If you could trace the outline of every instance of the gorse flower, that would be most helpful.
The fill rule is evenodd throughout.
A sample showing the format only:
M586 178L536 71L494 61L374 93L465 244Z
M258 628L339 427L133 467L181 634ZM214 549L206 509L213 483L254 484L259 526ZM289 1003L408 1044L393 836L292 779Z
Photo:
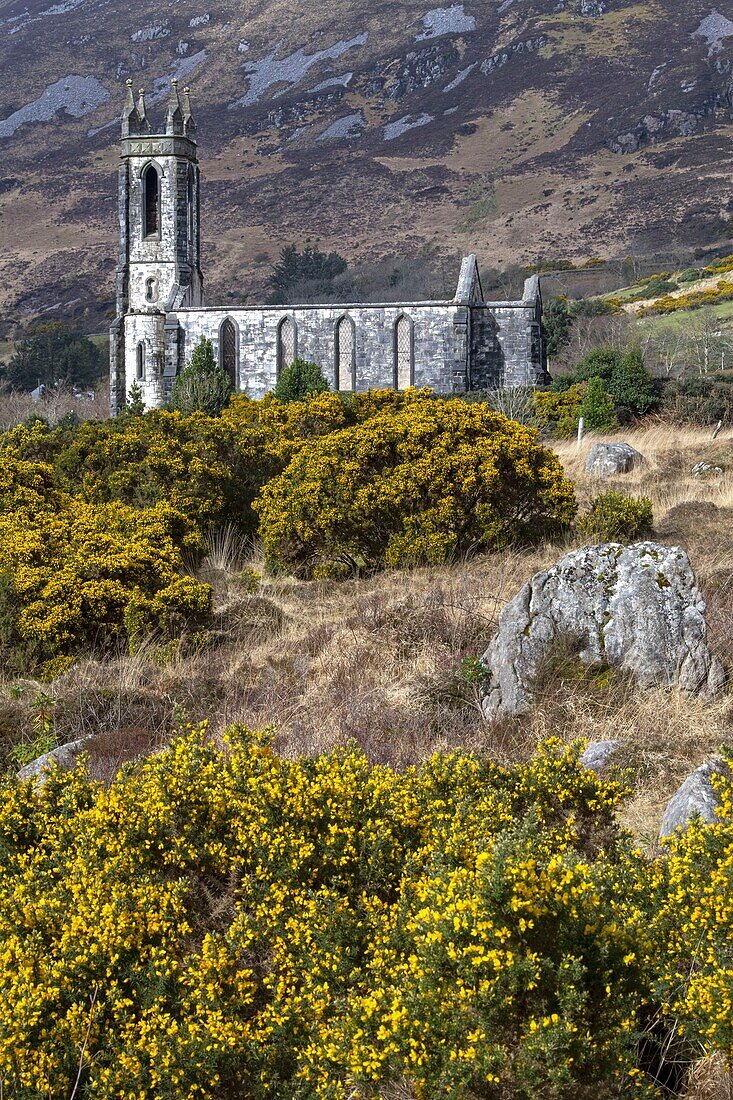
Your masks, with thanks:
M4 902L0 914L0 1074L5 1096L69 1097L79 1076L78 1096L309 1098L323 1100L403 1094L495 1098L656 1096L649 1059L639 1061L639 1038L662 990L674 990L667 1007L702 1045L729 1044L731 976L726 954L733 796L727 788L720 826L694 829L661 866L644 859L615 820L623 789L578 765L578 747L544 744L530 763L506 768L467 754L438 755L404 774L371 764L353 747L299 762L276 757L265 738L235 726L220 749L198 728L102 787L77 772L54 775L41 791L21 782L6 786L0 806L0 858ZM690 971L689 931L700 946Z

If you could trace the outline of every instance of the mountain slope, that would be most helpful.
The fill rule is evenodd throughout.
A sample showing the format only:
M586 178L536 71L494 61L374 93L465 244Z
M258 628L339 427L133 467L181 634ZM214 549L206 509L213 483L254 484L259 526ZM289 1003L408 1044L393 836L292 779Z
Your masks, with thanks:
M709 0L475 0L430 10L430 0L376 0L366 10L354 0L302 8L279 0L185 4L155 0L122 11L110 0L13 0L0 5L0 140L0 314L5 321L22 321L42 310L88 313L86 324L98 322L110 304L116 242L114 177L118 116L126 77L145 85L153 112L163 112L168 81L174 75L191 84L197 111L204 178L205 267L210 298L256 299L281 245L310 238L361 262L438 248L448 255L476 249L485 268L558 256L581 257L684 249L726 237L732 212L730 138L733 133L733 11L712 10Z

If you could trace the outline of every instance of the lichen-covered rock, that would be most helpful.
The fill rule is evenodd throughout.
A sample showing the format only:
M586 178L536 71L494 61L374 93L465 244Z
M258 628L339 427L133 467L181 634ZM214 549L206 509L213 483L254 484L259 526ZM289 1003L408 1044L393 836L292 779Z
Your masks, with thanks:
M53 770L70 771L74 768L80 755L92 737L88 736L78 740L62 745L39 757L18 771L17 777L22 780L34 779L40 787L46 782L48 776Z
M660 839L664 840L679 830L685 830L694 817L699 817L706 823L717 821L716 810L719 800L712 781L715 775L729 775L729 766L720 758L715 758L697 768L683 783L667 804L660 829Z
M708 648L704 605L685 551L645 542L626 547L613 543L583 548L566 555L553 567L536 575L501 612L498 632L481 661L490 671L484 688L483 709L488 718L521 713L531 706L534 685L558 644L571 642L584 665L605 665L628 672L643 686L679 687L693 693L715 695L721 690L725 679L722 665Z
M621 746L622 742L618 740L607 740L588 744L586 748L580 757L580 761L585 767L598 773L602 772L608 765Z
M585 472L589 476L604 478L628 472L637 465L644 461L643 455L630 445L626 443L598 443L592 447L586 462Z

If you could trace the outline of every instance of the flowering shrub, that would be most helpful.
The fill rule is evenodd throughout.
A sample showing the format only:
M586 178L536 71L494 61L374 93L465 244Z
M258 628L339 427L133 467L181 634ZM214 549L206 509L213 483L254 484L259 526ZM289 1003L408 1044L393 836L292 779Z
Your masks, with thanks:
M0 864L6 902L0 910L0 1075L6 1096L225 1098L329 1100L388 1095L604 1099L655 1095L637 1060L639 1014L651 994L645 965L655 950L650 938L649 867L614 820L622 788L579 766L577 750L550 743L528 764L505 768L469 755L438 756L404 774L371 765L354 747L310 760L278 759L265 739L234 728L223 751L195 730L102 788L78 772L54 775L41 791L17 782L7 787L0 805Z
M533 403L537 421L544 434L564 438L571 436L577 432L579 419L587 387L587 382L573 384L561 392L550 390L538 390L533 393Z
M120 637L129 643L139 633L160 632L168 638L177 635L185 624L205 619L210 609L210 588L182 575L181 546L188 525L182 516L166 504L140 510L118 503L93 505L57 494L0 513L0 540L4 550L0 567L0 638L6 662L20 670L88 649L104 649ZM24 474L31 464L19 464ZM47 468L37 464L38 469L47 474Z
M478 404L415 399L398 410L375 415L360 425L327 435L301 447L283 474L266 484L255 506L260 516L260 535L271 563L310 576L336 575L347 570L449 560L477 548L494 547L555 532L572 519L575 508L573 491L556 456L537 443L537 433Z
M709 827L699 820L671 842L671 857L657 866L656 883L659 899L656 921L656 935L666 946L657 994L668 1016L674 1020L683 1034L706 1050L721 1050L730 1058L733 1047L733 978L730 931L733 920L733 781L721 775L714 780L720 800L718 824Z
M646 535L651 531L653 520L652 502L648 498L631 496L621 491L609 490L595 496L591 501L587 512L581 516L578 525L578 531L584 537L598 541L627 542Z

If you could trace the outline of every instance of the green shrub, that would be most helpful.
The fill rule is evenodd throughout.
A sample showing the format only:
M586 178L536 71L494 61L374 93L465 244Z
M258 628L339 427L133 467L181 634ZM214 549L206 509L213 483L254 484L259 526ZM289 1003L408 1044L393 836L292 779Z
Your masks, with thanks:
M644 536L650 533L653 521L652 504L648 498L630 496L620 491L610 490L595 496L590 503L588 510L578 521L578 532L584 537L594 541L605 542L609 541L627 543Z
M561 389L556 389L554 384L550 390L535 390L533 396L534 410L538 425L545 435L561 438L573 436L577 431L581 408L587 387L585 383L575 383Z
M609 431L618 426L618 422L615 412L615 406L613 400L606 391L603 381L600 377L592 377L588 383L580 408L580 415L584 420L586 430L592 432Z
M190 361L182 370L174 382L171 397L172 408L184 416L189 416L196 412L202 412L212 417L218 417L231 395L231 382L228 375L216 364L212 342L202 337L199 343L194 350Z
M580 382L588 382L593 379L601 379L608 394L618 410L626 410L634 415L643 415L653 409L657 403L652 377L646 369L641 351L633 346L624 351L609 347L600 347L589 353L572 372L553 381L552 390L560 393Z
M733 372L727 371L680 380L665 381L661 387L660 411L678 422L689 422L708 425L722 421L726 424L733 422Z
M273 393L276 399L282 402L299 401L312 395L329 390L329 385L321 369L317 364L301 359L296 359L292 364L284 368L278 380Z
M274 566L306 576L338 575L353 570L452 560L474 550L500 546L557 532L574 516L574 494L555 455L538 444L536 433L478 404L417 399L395 410L375 415L363 423L303 445L284 472L265 486L255 506L260 516L260 532L268 559Z

